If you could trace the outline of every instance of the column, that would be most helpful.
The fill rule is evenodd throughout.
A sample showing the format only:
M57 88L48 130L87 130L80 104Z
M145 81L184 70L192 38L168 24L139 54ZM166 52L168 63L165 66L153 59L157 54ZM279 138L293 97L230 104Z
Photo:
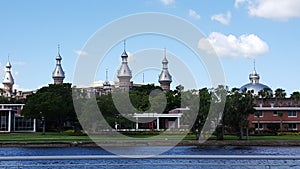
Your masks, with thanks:
M138 117L136 117L136 130L140 129L139 128L138 123Z
M33 119L33 132L36 132L36 119Z
M9 110L8 113L8 132L11 132L11 110Z
M159 117L157 117L157 130L159 130Z
M180 117L178 117L177 120L178 124L177 128L180 129Z

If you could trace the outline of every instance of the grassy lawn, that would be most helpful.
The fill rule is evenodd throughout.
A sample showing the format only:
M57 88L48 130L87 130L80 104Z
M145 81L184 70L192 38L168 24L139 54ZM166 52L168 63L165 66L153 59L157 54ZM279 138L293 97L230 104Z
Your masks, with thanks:
M38 132L34 133L14 133L4 134L0 134L0 142L61 142L80 141L91 141L91 139L87 136L74 136L69 133L48 132L44 135L41 134L43 133Z
M37 133L18 133L0 134L0 142L76 142L74 141L88 142L93 141L87 136L76 136L72 135L72 133L65 132L61 133L55 132L48 132L47 131L45 135L43 135L39 132L35 132ZM173 135L168 135L161 137L155 137L151 135L136 135L124 138L118 137L107 137L99 135L100 136L95 136L93 137L94 141L111 141L130 140L176 140L181 139L181 136ZM249 136L249 140L264 140L269 141L267 140L274 141L282 140L289 141L295 141L300 140L300 136L290 135L285 135L283 136ZM233 135L225 135L224 140L238 140L238 137ZM195 140L195 135L188 135L182 140ZM210 140L216 140L215 136L211 136Z

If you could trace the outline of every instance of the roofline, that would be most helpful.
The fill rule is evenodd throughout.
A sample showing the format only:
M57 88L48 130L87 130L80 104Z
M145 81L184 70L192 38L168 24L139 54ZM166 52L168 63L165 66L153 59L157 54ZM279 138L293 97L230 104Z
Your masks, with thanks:
M300 107L254 107L255 110L300 110Z
M142 117L145 118L152 118L156 117L154 118L161 117L171 117L178 118L182 116L183 115L182 113L174 114L166 114L150 113L135 113L134 112L133 117L142 118Z

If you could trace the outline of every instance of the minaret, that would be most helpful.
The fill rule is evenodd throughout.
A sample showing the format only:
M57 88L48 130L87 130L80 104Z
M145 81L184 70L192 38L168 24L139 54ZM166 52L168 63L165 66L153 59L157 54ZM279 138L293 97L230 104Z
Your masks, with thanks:
M56 66L52 74L52 77L54 81L54 84L63 84L63 81L65 77L65 74L62 68L61 63L62 58L60 54L60 47L58 44L58 55L56 57Z
M254 64L254 68L251 74L249 74L249 79L251 84L258 84L259 82L260 77L258 73L256 72L255 65L255 59L253 63Z
M6 71L2 84L3 82L4 90L4 96L7 97L11 97L12 95L13 88L14 82L14 80L11 73L11 65L9 59L9 55L8 57L8 61L6 65Z
M118 74L117 76L119 80L119 88L123 91L129 91L131 84L130 79L132 78L132 74L130 68L129 69L127 58L128 60L128 56L126 52L126 43L124 40L124 51L121 56L122 60L122 61L119 71L118 69Z
M103 84L103 88L106 93L106 94L110 92L111 90L111 86L108 80L108 69L106 69L106 79L104 83Z
M164 57L162 61L163 67L161 74L159 76L159 80L158 80L163 91L168 92L170 89L170 85L172 81L172 77L169 72L168 69L168 61L166 57L166 49L164 49Z

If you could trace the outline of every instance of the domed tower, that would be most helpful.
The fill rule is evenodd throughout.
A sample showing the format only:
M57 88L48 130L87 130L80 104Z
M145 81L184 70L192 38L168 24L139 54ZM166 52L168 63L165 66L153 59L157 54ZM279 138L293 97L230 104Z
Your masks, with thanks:
M119 88L123 91L129 91L131 84L130 79L132 78L132 74L130 68L129 69L127 58L128 60L128 55L127 55L125 47L126 47L125 40L124 42L124 51L121 56L122 60L122 61L119 71L118 69L118 74L117 76L119 80Z
M166 57L166 48L164 51L164 57L162 61L163 67L161 74L159 76L159 80L158 80L162 89L164 90L162 91L168 92L170 89L170 85L172 81L172 77L169 72L168 69L168 61Z
M63 81L65 77L65 74L62 68L61 63L62 58L60 54L60 46L58 46L58 55L56 57L56 66L52 74L52 77L54 81L54 84L63 84Z
M11 70L11 65L8 57L8 61L6 65L6 71L2 84L3 82L4 90L4 96L7 97L11 97L12 95L13 88L14 82L13 75L12 77Z
M255 65L255 60L254 63L254 68L252 72L252 73L249 74L249 77L250 83L247 84L241 87L239 91L241 92L246 89L249 91L253 91L254 96L255 95L258 95L258 92L266 88L266 89L270 89L268 90L272 91L271 88L261 83L259 83L260 77L258 73L256 72Z

